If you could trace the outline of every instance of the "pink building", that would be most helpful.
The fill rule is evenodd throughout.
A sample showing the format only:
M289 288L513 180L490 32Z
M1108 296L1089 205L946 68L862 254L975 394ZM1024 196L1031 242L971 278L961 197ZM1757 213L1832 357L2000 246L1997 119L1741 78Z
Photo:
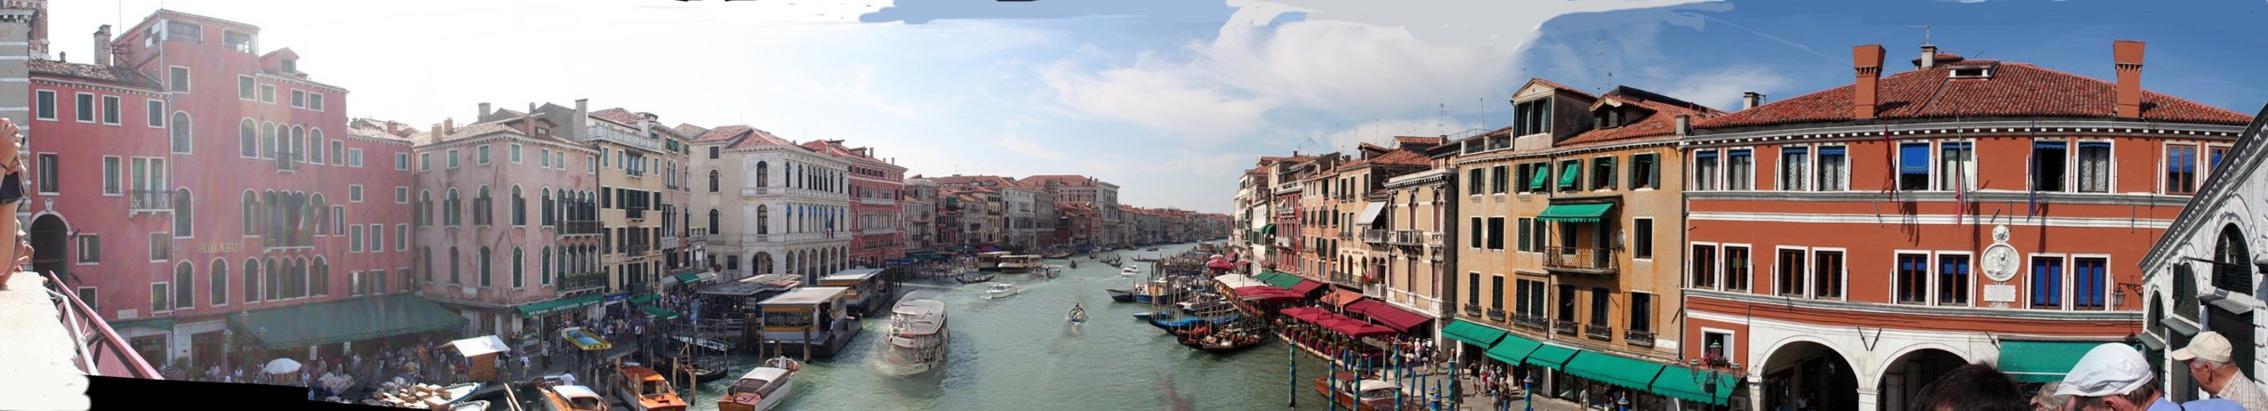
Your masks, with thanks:
M803 143L804 147L845 161L849 166L850 208L855 224L849 251L849 262L852 266L883 267L887 260L905 257L905 247L899 225L902 211L897 201L904 188L905 168L873 156L873 149L869 147L851 148L843 145L844 140L819 140Z
M542 327L536 320L598 306L609 282L600 265L602 228L598 214L597 151L566 139L571 129L540 117L507 110L491 111L483 103L481 121L459 126L450 119L415 138L417 189L415 207L417 275L425 298L454 307L465 320L464 335L497 335L513 337Z
M212 363L232 351L280 350L337 352L355 341L454 327L444 309L402 292L410 289L408 141L386 133L349 133L344 89L315 81L297 65L299 56L289 48L260 51L257 26L161 9L113 37L108 25L94 32L91 65L48 57L42 31L34 31L28 59L4 59L0 64L23 64L29 70L3 69L0 73L29 73L29 100L12 106L31 108L26 128L33 190L23 210L36 248L34 269L59 274L151 362Z

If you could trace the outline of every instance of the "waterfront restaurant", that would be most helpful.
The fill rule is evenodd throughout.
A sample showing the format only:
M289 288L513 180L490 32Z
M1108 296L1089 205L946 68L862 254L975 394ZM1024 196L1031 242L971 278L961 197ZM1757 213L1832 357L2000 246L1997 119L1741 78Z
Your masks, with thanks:
M845 301L847 312L860 317L871 317L875 313L889 307L891 298L894 294L893 285L881 275L884 269L874 268L859 268L842 270L819 279L816 285L826 287L847 287Z
M760 328L767 355L784 355L792 350L806 360L813 356L832 357L860 331L857 322L849 318L845 308L849 287L802 287L768 299L758 304L762 313Z

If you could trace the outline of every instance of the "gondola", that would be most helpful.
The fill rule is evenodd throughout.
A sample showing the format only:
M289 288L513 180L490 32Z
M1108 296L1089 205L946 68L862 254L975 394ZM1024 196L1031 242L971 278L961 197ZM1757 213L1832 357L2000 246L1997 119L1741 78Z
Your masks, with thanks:
M984 273L973 273L964 274L954 278L958 282L964 284L980 283L992 281L994 278L994 274Z
M1137 295L1130 291L1115 289L1106 289L1106 291L1114 302L1135 302L1135 297Z
M1181 344L1198 350L1216 354L1231 354L1252 348L1263 344L1266 340L1258 335L1246 334L1239 336L1223 336L1215 342L1206 342L1202 336L1186 336L1179 339Z
M1144 312L1133 314L1133 317L1138 320L1146 322L1152 321L1156 319L1171 315L1171 313L1162 311L1158 312Z

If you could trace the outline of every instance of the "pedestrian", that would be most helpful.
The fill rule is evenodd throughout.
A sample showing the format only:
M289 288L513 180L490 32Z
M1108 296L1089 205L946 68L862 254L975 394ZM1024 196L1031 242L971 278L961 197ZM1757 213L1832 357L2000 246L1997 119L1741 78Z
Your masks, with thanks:
M2187 346L2172 352L2170 358L2183 363L2198 386L2213 397L2230 400L2248 409L2268 410L2268 395L2264 395L2261 389L2233 363L2231 342L2225 337L2216 331L2208 331L2194 336Z
M2071 402L2066 409L2109 409L2121 411L2146 410L2176 410L2182 407L2164 398L2157 378L2143 355L2132 347L2116 343L2104 343L2090 350L2077 362L2057 388L2056 395L2070 396Z

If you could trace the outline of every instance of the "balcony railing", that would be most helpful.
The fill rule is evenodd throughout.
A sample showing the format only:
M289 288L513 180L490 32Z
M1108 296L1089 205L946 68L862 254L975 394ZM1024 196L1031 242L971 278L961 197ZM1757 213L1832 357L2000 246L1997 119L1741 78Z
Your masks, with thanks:
M1620 250L1612 248L1578 247L1546 247L1544 266L1546 269L1596 274L1610 274L1619 270L1616 257Z
M1603 341L1610 341L1613 335L1611 326L1607 324L1587 324L1584 328L1584 333L1586 337Z
M1483 313L1482 308L1476 304L1465 304L1463 307L1463 311L1466 315L1475 316L1481 316ZM1501 318L1501 312L1497 317Z
M1492 321L1502 322L1506 319L1507 313L1501 309L1488 309L1486 312L1486 318ZM1477 311L1479 307L1475 306L1469 306L1472 310Z
M1431 247L1438 248L1443 247L1445 237L1444 233L1438 232L1425 232L1423 236L1424 245Z
M131 346L129 340L123 338L98 314L97 310L85 304L73 290L67 290L63 283L49 276L44 290L56 305L58 318L65 330L78 338L81 350L74 355L70 362L88 375L128 377L139 379L162 380L163 376L136 351ZM19 292L40 292L24 290Z
M1630 329L1625 331L1625 342L1635 346L1650 347L1654 346L1654 336L1652 332L1647 330Z
M607 288L608 278L604 272L587 272L585 273L572 273L564 275L558 283L557 289L561 293Z
M559 224L557 233L561 235L596 235L603 232L603 226L602 221L564 221Z
M1571 320L1555 320L1551 322L1554 332L1561 335L1572 336L1577 335L1579 324Z
M1535 315L1515 315L1512 320L1515 326L1539 330L1548 328L1549 322L1541 316Z
M645 219L646 209L640 208L629 208L625 210L625 217L629 219Z
M1360 237L1365 243L1376 244L1384 244L1389 242L1390 236L1388 230L1378 229L1362 230Z
M171 211L170 203L171 192L161 190L136 190L131 192L130 201L130 210L141 212Z

